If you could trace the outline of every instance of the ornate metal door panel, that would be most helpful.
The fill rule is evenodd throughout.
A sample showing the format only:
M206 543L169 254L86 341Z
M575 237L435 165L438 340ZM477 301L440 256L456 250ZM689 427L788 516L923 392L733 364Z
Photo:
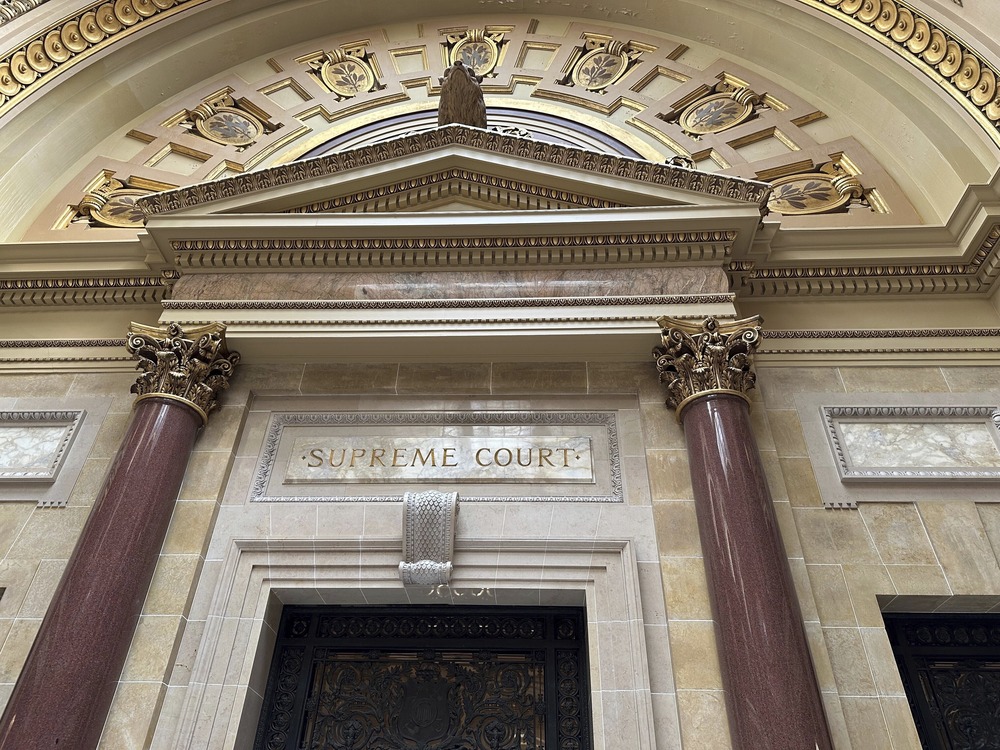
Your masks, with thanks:
M587 750L591 748L584 620L582 610L431 607L383 608L284 608L255 745L256 750L556 750Z
M981 615L951 615L941 616L884 614L886 625L924 750L1000 750L1000 618Z

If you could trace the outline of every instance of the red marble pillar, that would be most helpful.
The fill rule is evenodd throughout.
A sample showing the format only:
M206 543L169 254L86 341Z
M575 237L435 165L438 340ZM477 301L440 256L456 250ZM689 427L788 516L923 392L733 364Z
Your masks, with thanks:
M758 318L722 324L710 318L700 325L661 317L664 345L654 350L662 380L668 384L668 405L676 407L685 432L697 515L716 628L719 655L734 749L830 750L832 745L792 579L751 425L745 392L753 387L752 356L760 335Z
M167 332L134 325L128 344L145 372L133 388L139 395L127 433L93 507L48 610L0 722L0 750L92 750L98 744L149 585L196 436L215 404L215 392L224 386L239 356L225 351L222 326L210 326L186 333L172 325ZM187 337L202 334L196 341Z

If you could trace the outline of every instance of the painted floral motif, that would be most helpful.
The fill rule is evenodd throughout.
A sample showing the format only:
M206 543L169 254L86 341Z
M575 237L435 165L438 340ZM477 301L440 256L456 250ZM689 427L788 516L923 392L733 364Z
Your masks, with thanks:
M741 122L753 111L745 105L739 103L727 96L721 96L697 104L682 115L681 120L681 125L687 132L699 134L720 132Z
M232 111L219 111L204 121L204 127L208 137L221 143L240 146L252 144L260 135L260 127L248 117L238 112Z
M368 91L372 86L373 78L367 67L357 61L348 59L331 64L324 70L324 78L335 92L345 97L352 97Z
M495 51L484 41L473 41L462 44L457 51L456 59L460 60L477 75L484 75L491 70L495 62Z
M614 55L601 51L597 51L584 57L579 64L575 76L578 84L590 90L597 90L605 87L613 82L622 71L625 65L625 60L619 55Z
M107 226L129 228L143 226L145 215L136 204L137 199L150 193L146 191L131 190L113 193L105 205L91 215L99 222Z
M820 173L810 173L802 175L795 175L776 181L767 207L774 212L785 214L810 214L827 212L843 206L850 200L850 194L842 194L834 187L831 176Z

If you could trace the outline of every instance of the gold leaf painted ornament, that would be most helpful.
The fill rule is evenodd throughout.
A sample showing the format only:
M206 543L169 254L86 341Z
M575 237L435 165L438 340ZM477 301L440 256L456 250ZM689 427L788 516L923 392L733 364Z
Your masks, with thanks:
M803 215L829 213L844 207L853 199L861 199L865 192L859 180L853 175L844 172L842 168L834 164L826 164L819 171L794 174L779 178L772 182L772 193L767 205L770 210L785 215Z
M343 98L350 98L369 91L373 88L375 81L374 73L369 65L361 58L346 54L340 49L327 54L327 59L320 69L320 75L324 83L329 89Z
M253 144L265 131L263 123L256 117L235 107L232 99L226 97L223 103L202 102L190 112L196 130L204 137L219 144L241 147Z
M491 72L497 65L499 58L499 50L496 40L481 29L471 29L452 47L449 57L449 63L453 65L460 61L477 76L484 76Z

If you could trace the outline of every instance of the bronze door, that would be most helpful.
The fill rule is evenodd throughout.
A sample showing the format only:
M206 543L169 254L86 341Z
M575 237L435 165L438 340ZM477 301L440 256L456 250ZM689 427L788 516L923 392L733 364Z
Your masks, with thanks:
M587 750L591 747L585 638L586 622L581 609L415 606L394 608L284 607L254 750L563 750Z

